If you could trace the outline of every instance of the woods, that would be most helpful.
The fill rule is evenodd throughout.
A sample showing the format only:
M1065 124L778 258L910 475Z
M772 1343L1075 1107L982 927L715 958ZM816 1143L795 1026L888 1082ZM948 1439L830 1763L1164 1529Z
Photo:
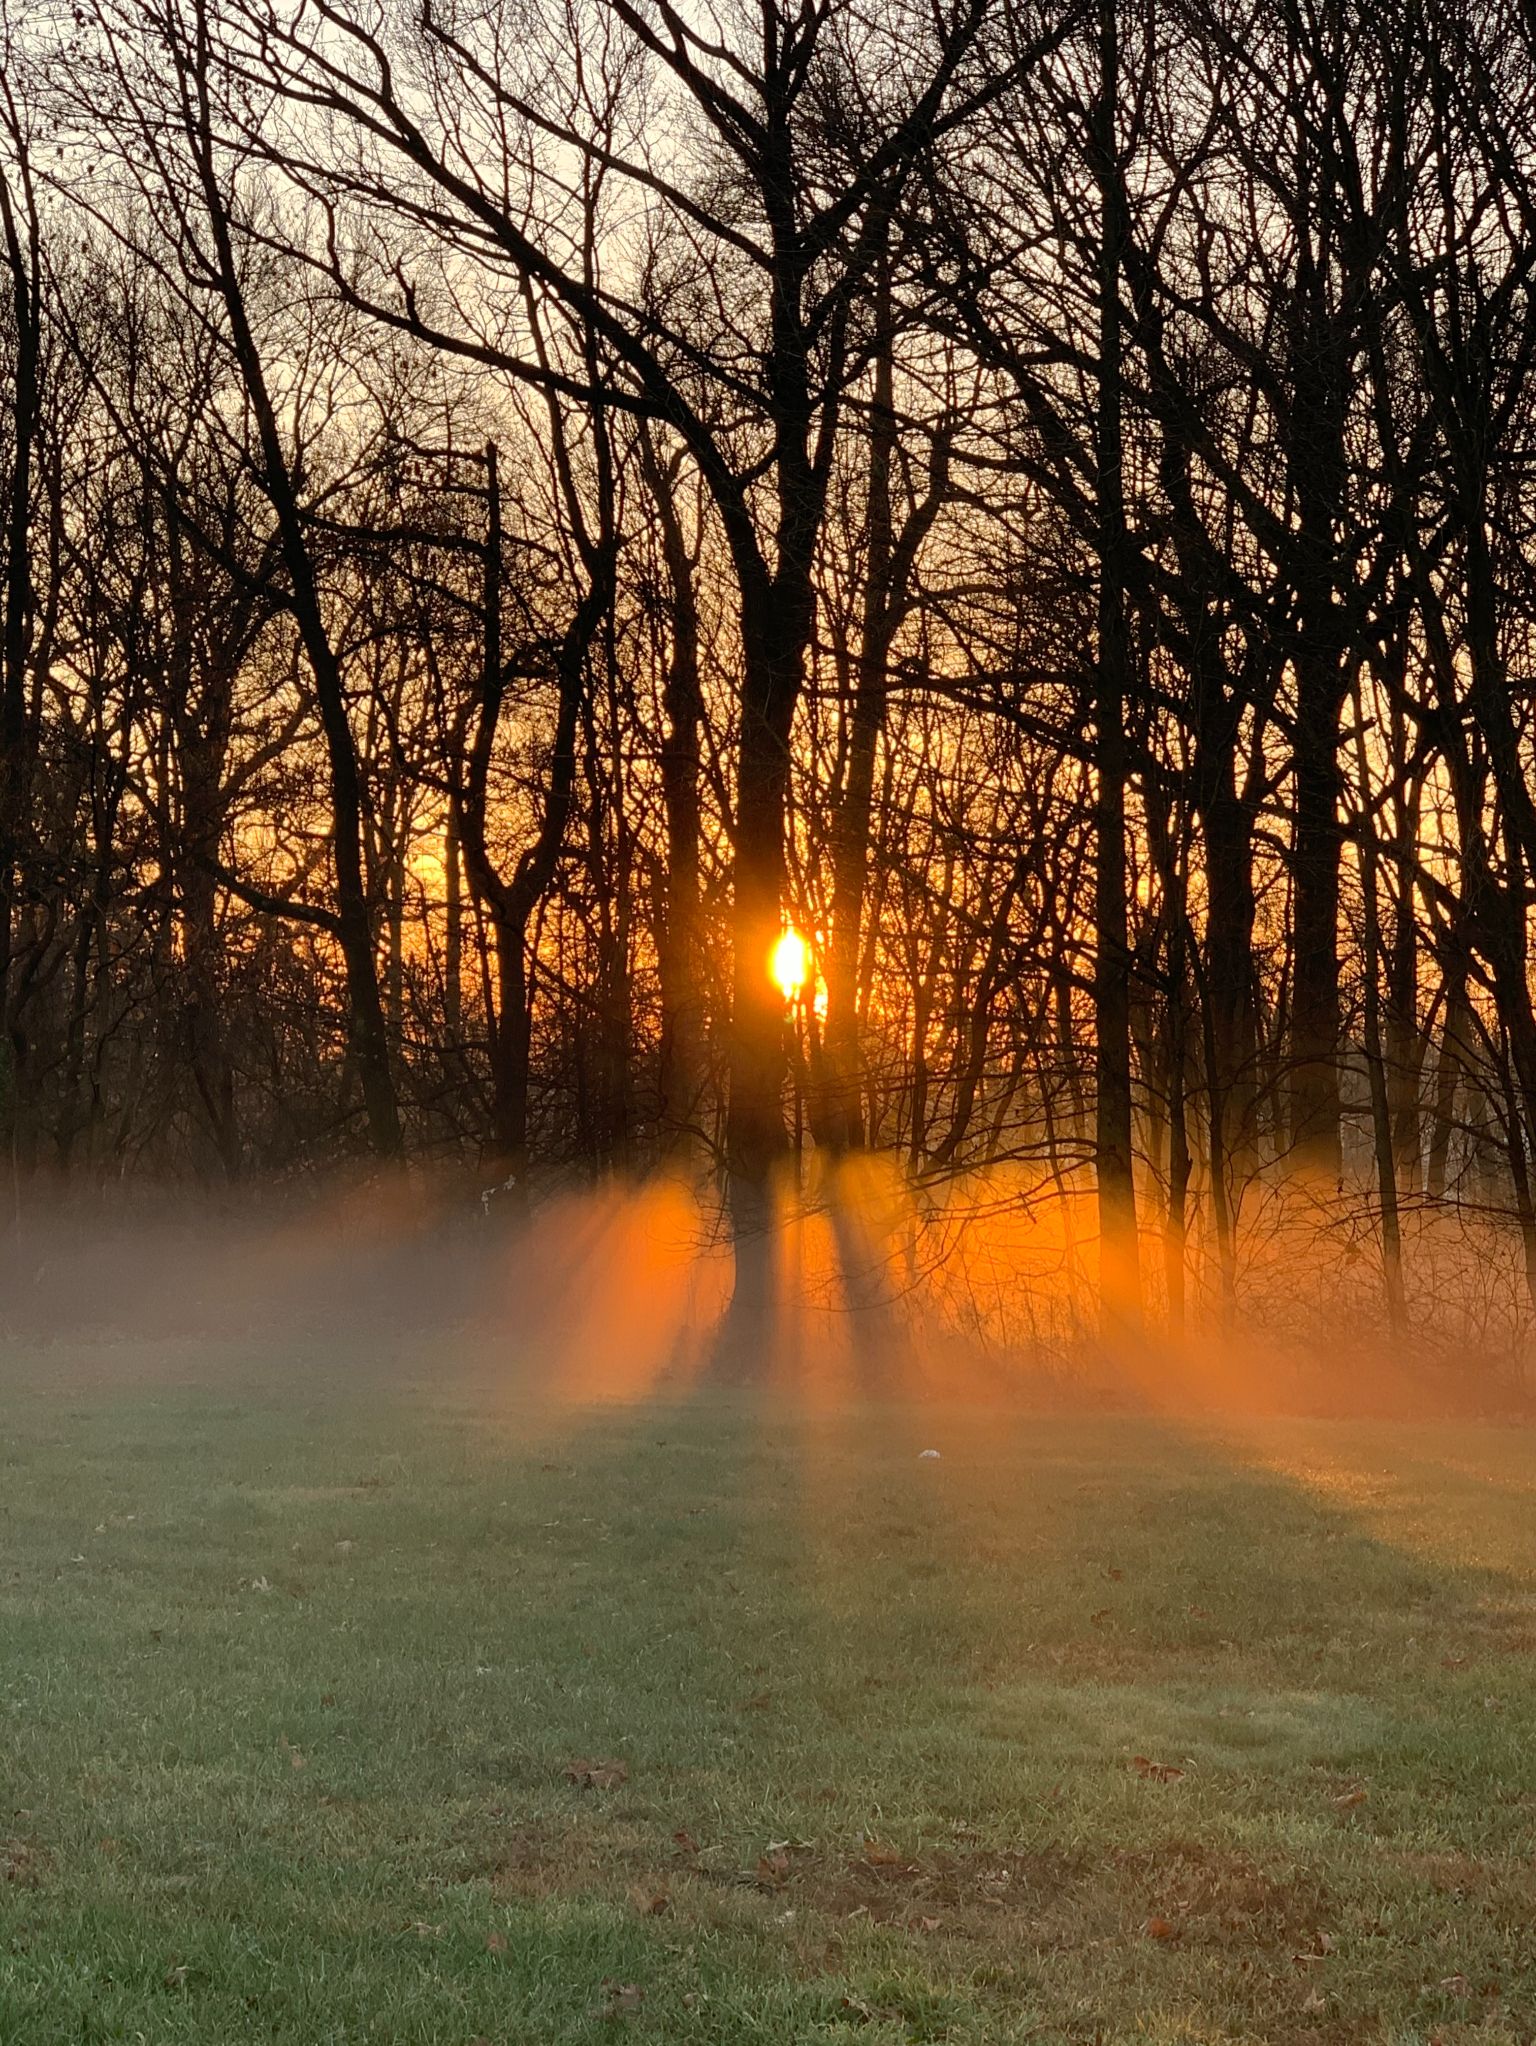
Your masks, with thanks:
M781 0L680 9L667 1L84 0L0 22L0 366L0 919L5 1143L19 1202L43 1179L239 1182L403 1159L517 1192L666 1169L722 1199L739 1248L764 1234L786 1170L813 1195L870 1155L918 1190L984 1184L987 1200L1094 1200L1103 1309L1116 1325L1217 1326L1239 1309L1256 1219L1286 1199L1369 1252L1364 1286L1395 1333L1423 1316L1417 1246L1442 1217L1514 1260L1536 1312L1536 1012L1532 999L1536 375L1536 76L1528 18L1511 0L1257 1ZM787 1002L767 964L784 927L806 934L811 979Z

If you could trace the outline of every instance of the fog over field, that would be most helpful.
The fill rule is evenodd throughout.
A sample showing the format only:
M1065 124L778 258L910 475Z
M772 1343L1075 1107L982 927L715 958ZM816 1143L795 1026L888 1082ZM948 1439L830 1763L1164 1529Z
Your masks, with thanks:
M1276 1220L1266 1256L1247 1264L1243 1311L1179 1342L1155 1336L1107 1342L1097 1326L1091 1203L1019 1202L1010 1187L954 1185L921 1207L894 1182L868 1176L778 1215L745 1302L734 1247L720 1211L675 1181L558 1194L521 1217L496 1190L359 1183L194 1203L173 1194L37 1201L0 1239L0 1327L5 1375L14 1382L268 1385L320 1392L397 1384L571 1408L685 1399L720 1388L817 1409L899 1403L1181 1413L1527 1416L1532 1393L1515 1273L1498 1274L1486 1240L1467 1230L1424 1231L1414 1269L1437 1274L1442 1289L1406 1342L1384 1327L1366 1253L1314 1212Z

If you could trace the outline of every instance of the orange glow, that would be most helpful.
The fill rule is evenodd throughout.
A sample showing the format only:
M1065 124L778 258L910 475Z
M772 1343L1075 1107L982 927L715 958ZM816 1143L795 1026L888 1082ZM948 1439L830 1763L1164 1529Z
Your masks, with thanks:
M770 956L770 974L788 1004L794 1001L806 983L809 969L809 949L803 936L791 926L786 928L777 941Z

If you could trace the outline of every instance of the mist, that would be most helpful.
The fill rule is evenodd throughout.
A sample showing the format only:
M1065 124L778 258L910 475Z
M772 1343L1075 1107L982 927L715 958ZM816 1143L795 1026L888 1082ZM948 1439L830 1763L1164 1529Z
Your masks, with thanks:
M727 1397L850 1414L885 1406L1407 1417L1528 1414L1531 1400L1530 1329L1518 1244L1492 1219L1429 1214L1409 1221L1413 1339L1393 1335L1382 1298L1380 1259L1352 1204L1334 1215L1300 1190L1265 1200L1243 1252L1236 1304L1191 1284L1179 1333L1153 1292L1141 1333L1105 1340L1096 1286L1095 1201L995 1175L916 1190L878 1161L847 1164L796 1199L788 1186L751 1258L751 1297L744 1299L729 1219L718 1200L670 1176L549 1195L521 1215L498 1193L427 1181L337 1179L325 1186L192 1201L174 1191L38 1198L5 1229L0 1255L6 1373L16 1381L263 1388L297 1399L393 1386L492 1399L531 1412Z

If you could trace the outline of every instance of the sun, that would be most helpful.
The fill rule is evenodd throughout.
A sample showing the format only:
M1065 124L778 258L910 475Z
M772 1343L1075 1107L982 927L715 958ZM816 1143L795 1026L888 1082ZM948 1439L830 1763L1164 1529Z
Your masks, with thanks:
M786 1001L792 1003L806 983L809 966L809 949L803 936L791 926L781 933L770 955L770 974Z

